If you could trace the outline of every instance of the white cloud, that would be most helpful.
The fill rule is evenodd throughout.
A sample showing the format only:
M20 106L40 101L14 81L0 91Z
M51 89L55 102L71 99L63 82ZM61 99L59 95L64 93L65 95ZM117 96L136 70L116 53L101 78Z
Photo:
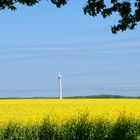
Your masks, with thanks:
M61 45L56 46L38 45L32 46L28 45L22 46L22 45L14 47L0 47L0 52L1 54L12 53L36 53L53 52L75 52L84 51L88 51L96 49L96 52L99 48L99 51L110 51L107 49L112 49L116 48L117 50L122 49L127 50L127 52L130 48L130 52L131 51L136 49L134 48L140 47L140 39L127 39L125 40L117 40L109 42L87 43L74 44L70 44L59 46ZM129 49L124 49L125 48L129 48Z
M30 52L28 53L33 52L31 53L38 52L47 52L52 51L50 52L65 51L77 51L80 49L73 47L66 47L68 46L64 47L59 47L61 46L56 47L52 46L53 47L41 46L18 46L16 47L6 47L0 48L0 53L13 53L20 52L18 53L26 52Z

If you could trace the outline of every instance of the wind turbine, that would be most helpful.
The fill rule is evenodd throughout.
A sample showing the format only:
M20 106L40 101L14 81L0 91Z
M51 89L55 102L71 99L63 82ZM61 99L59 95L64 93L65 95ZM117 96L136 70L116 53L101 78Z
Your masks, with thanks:
M59 91L60 99L62 99L63 91L62 84L62 80L63 76L59 73L58 75L59 87Z

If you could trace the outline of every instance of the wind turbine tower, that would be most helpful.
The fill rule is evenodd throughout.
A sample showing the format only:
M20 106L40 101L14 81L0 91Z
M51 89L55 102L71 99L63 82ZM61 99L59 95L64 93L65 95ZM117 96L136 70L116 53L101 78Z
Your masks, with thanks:
M62 99L63 92L62 81L63 76L59 73L58 75L59 87L59 91L60 99Z

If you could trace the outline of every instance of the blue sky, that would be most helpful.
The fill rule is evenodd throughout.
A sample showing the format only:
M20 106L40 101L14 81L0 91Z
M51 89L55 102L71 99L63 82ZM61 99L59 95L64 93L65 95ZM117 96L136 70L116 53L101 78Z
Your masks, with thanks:
M116 35L112 34L111 31L110 26L116 24L119 17L115 15L105 20L99 16L95 18L83 14L82 8L85 3L81 0L78 1L71 1L65 6L59 9L54 6L51 2L45 1L33 7L29 7L18 5L17 11L13 12L6 10L0 12L1 25L0 42L0 97L19 96L17 97L46 96L58 96L58 89L57 76L60 71L63 74L64 96L91 95L98 94L115 94L135 96L140 95L140 35L139 37L140 29L139 24L136 29L132 31L120 32Z

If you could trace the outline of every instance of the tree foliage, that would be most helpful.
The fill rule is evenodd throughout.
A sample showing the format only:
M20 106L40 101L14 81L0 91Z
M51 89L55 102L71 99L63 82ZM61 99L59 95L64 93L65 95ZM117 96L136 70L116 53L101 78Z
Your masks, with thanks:
M128 29L133 30L137 26L140 21L140 0L132 0L134 1L126 0L111 0L107 2L107 0L87 0L84 7L83 8L84 14L89 14L89 15L94 17L100 14L103 18L105 18L110 17L113 13L117 13L120 17L120 18L118 21L117 25L115 25L111 27L112 31L112 33L116 33L119 31L124 31ZM15 10L17 9L16 4L17 3L18 3L29 6L33 6L39 3L42 0L0 0L0 10L6 9ZM64 5L67 4L68 0L49 0L59 8Z
M127 29L133 30L136 26L140 20L140 0L135 0L135 2L133 3L128 0L124 0L120 2L118 1L120 0L111 0L110 2L110 6L107 7L107 5L104 0L88 0L87 4L86 5L83 9L84 9L84 13L93 16L98 16L96 15L100 14L105 18L110 16L115 12L119 14L121 18L120 19L118 22L118 24L113 26L112 29L112 33L117 33L117 31L125 31Z

